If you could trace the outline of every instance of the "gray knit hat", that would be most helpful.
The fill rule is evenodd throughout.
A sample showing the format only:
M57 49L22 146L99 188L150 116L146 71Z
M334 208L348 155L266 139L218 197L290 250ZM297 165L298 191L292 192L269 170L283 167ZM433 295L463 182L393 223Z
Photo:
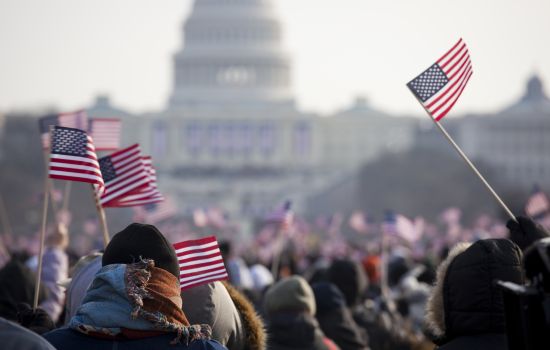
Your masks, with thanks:
M308 283L304 278L295 275L281 280L269 288L265 296L264 308L267 313L271 314L279 312L307 312L313 316L316 312L316 304L314 294Z

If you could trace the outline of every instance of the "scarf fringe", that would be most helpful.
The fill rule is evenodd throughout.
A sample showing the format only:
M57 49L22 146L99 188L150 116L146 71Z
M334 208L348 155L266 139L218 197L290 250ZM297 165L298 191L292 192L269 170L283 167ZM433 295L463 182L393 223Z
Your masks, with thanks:
M126 288L128 297L133 308L130 316L135 319L140 317L152 323L154 327L158 330L177 333L177 337L169 344L175 345L183 341L187 346L191 341L203 339L207 340L211 339L212 333L211 327L205 324L185 326L173 323L168 321L165 315L159 312L152 313L143 309L143 299L152 299L151 295L147 292L146 288L151 275L150 269L154 267L154 261L150 259L140 259L140 261L127 265L126 274Z

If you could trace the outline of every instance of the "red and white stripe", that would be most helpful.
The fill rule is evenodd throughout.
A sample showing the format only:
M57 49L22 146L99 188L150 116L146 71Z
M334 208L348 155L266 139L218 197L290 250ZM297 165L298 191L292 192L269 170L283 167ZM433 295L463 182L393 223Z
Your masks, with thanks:
M465 42L461 39L435 63L444 71L448 79L447 84L437 93L422 104L437 122L442 119L452 108L458 100L473 73L469 52Z
M99 193L104 193L104 183L95 151L92 138L87 135L87 156L77 156L58 154L50 154L50 161L48 174L50 178L65 180L90 183L96 185ZM53 133L55 135L55 127Z
M224 264L215 235L205 238L186 241L174 244L174 247L177 255L180 268L180 285L182 290L194 287L200 285L216 281L228 279L228 274Z
M158 191L157 184L156 170L154 168L152 164L152 160L150 156L145 156L141 158L144 165L145 170L149 177L149 181L148 186L141 189L135 193L127 195L117 200L116 205L118 207L128 207L139 206L149 204L158 203L164 201L164 198L160 192Z
M61 126L83 130L88 130L88 118L87 114L85 110L78 110L78 111L59 114L58 118L59 122L59 126Z
M149 182L149 177L141 160L141 151L138 143L131 146L113 153L107 157L111 158L112 165L115 169L117 176L113 179L106 182L105 191L100 199L101 204L106 207L117 206L116 201L147 186Z
M90 133L94 140L97 151L110 151L119 149L120 145L120 136L122 127L122 123L120 119L114 118L94 118L90 120Z

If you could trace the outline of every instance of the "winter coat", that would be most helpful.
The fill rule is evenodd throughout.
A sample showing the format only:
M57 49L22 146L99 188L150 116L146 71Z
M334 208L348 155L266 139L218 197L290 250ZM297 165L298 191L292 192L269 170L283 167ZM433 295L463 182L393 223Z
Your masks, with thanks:
M367 343L363 336L350 311L346 306L345 299L337 287L330 283L324 282L313 284L312 288L314 292L317 306L317 312L316 316L321 328L328 338L332 340L343 350L368 349Z
M524 280L521 264L521 250L511 241L504 239L488 239L478 241L473 244L462 243L453 248L446 259L440 265L437 272L437 279L428 302L426 320L430 331L437 337L436 343L440 344L439 350L460 349L476 350L481 349L507 349L507 344L505 332L505 318L502 291L493 284L496 279L522 284Z
M43 266L41 278L44 287L48 290L47 297L40 305L50 316L56 323L63 310L65 299L65 289L57 283L68 278L68 257L63 249L55 247L50 247L45 250L43 257Z
M158 334L153 333L148 336L141 338L115 340L109 339L103 339L96 337L91 337L74 330L67 328L63 328L46 334L45 337L58 350L66 349L75 350L100 350L104 349L121 350L149 350L153 349L194 350L214 350L227 349L220 344L211 340L196 340L192 342L188 346L184 344L171 345L170 343L174 338L173 334Z
M16 260L10 260L0 271L0 316L13 321L17 320L17 304L21 303L32 304L34 293L35 277L32 271L22 263ZM40 300L44 300L45 292L44 288L40 288Z
M257 316L253 307L240 292L230 285L226 285L218 281L184 290L181 294L183 301L182 309L191 323L204 323L212 326L212 338L233 350L254 349L263 349L265 345L265 333L261 319Z
M5 319L0 317L0 340L1 348L5 350L55 350L55 348L44 339L31 331Z
M114 264L103 266L96 276L75 316L70 320L67 327L44 334L45 338L59 350L70 349L84 350L89 349L219 349L227 349L217 342L203 339L212 333L208 325L196 325L190 326L181 309L182 304L177 278L167 271L154 267L152 260L143 260L134 264Z
M333 350L338 348L332 341L325 337L318 324L317 320L312 316L306 313L283 313L275 315L270 315L268 326L268 341L267 350L289 350L293 349L308 350Z
M326 350L339 349L331 340L326 337L320 328L318 323L314 316L316 312L316 303L314 293L306 280L299 276L290 276L279 281L268 289L265 295L264 307L268 320L268 344L267 349L272 350L300 349L307 350Z

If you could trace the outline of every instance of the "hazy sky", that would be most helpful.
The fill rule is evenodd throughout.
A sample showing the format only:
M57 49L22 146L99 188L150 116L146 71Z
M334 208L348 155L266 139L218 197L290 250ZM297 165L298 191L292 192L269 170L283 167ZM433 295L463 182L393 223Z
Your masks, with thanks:
M550 0L465 0L461 1L431 0L273 0L285 29L285 45L294 57L293 74L295 94L300 107L306 110L326 113L345 107L359 94L366 95L374 106L391 112L421 114L420 108L404 84L432 63L462 35L470 48L474 70L474 74L454 113L470 111L492 111L503 107L522 94L526 78L536 71L550 86ZM164 106L171 88L172 55L181 47L181 26L191 7L192 0L0 0L0 111L54 106L67 110L89 105L97 93L108 93L116 105L134 111L157 110Z

